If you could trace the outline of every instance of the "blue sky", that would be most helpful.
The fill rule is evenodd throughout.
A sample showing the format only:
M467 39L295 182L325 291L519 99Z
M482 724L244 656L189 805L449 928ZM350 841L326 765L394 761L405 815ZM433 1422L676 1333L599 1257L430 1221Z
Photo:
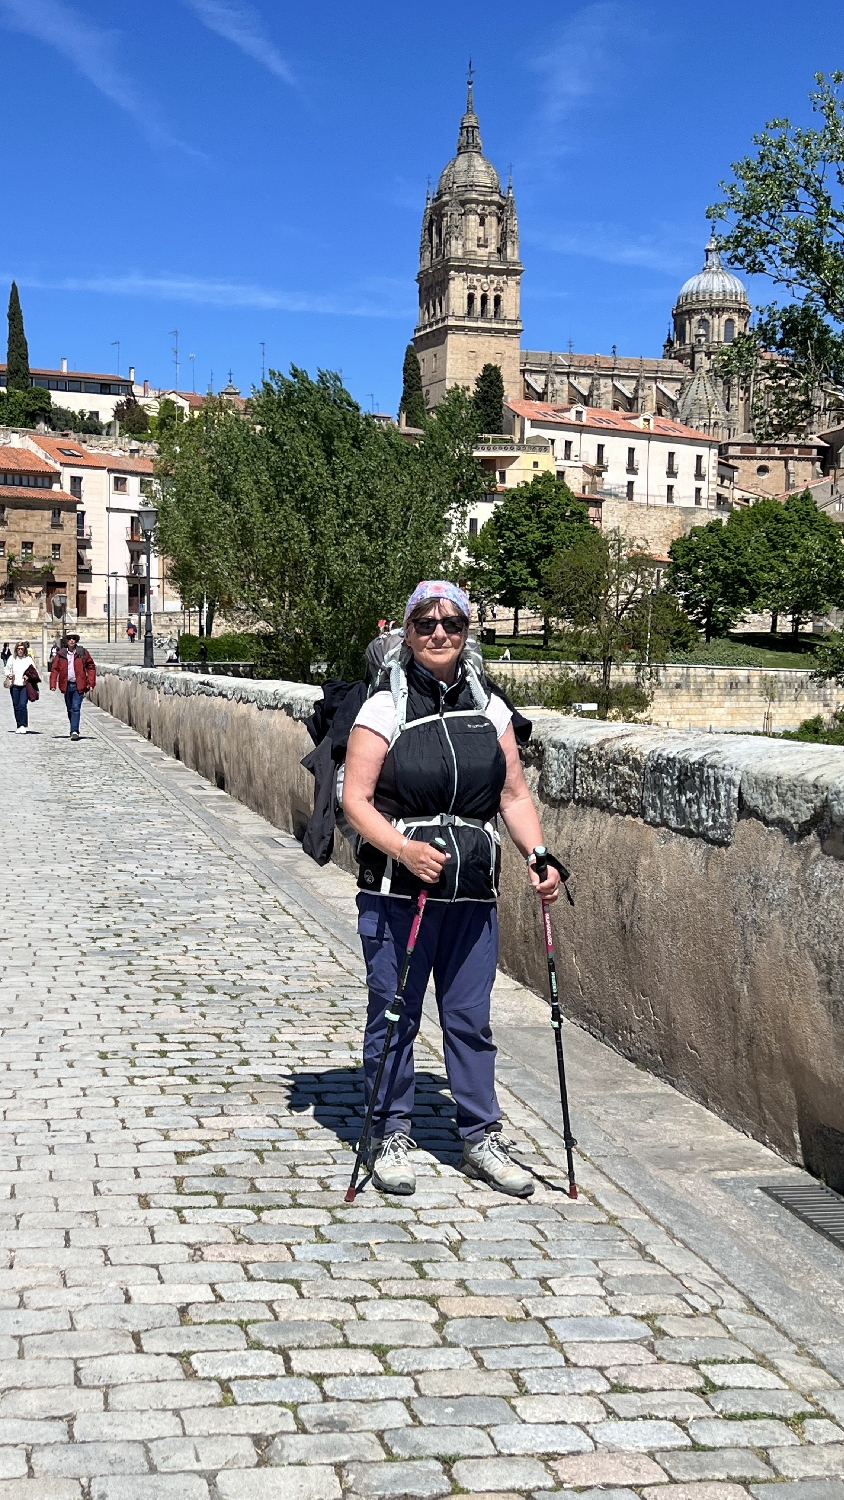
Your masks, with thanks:
M134 364L139 378L170 385L174 377L171 329L179 329L182 388L224 385L230 368L243 391L260 379L263 339L268 367L337 368L361 405L396 410L403 352L415 320L415 273L426 178L435 178L454 149L471 54L485 152L504 175L512 163L522 239L524 344L530 347L659 354L676 289L702 263L706 206L755 131L774 114L807 120L813 73L842 66L841 0L712 0L705 6L672 0L517 6L499 0L355 5L329 0L318 6L251 0L149 0L142 6L103 0L0 0L0 77L5 119L0 225L0 299L14 275L21 290L32 363L104 370ZM755 302L768 296L763 282L750 289Z

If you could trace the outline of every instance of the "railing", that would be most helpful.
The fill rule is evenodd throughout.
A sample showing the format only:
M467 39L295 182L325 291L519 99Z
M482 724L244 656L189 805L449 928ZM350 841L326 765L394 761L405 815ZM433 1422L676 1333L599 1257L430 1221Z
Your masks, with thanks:
M89 527L81 529L77 528L76 535L77 545L84 546L89 546L92 542L92 528Z
M140 532L134 532L130 526L126 531L126 540L130 545L145 546L145 540L143 536Z
M679 469L675 466L670 466L666 468L666 477L671 478L675 478L679 477Z

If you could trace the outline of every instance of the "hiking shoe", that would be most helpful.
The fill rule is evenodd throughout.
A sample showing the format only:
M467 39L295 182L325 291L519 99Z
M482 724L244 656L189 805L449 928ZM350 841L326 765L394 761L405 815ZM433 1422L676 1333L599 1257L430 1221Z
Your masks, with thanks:
M379 1191L401 1195L410 1195L415 1191L416 1181L414 1170L408 1159L408 1151L416 1145L407 1134L396 1132L387 1137L383 1142L377 1143L369 1158L369 1167L374 1185Z
M72 731L70 734L70 739L73 741L78 741L80 738L80 734L76 731Z
M532 1196L536 1184L531 1174L511 1159L509 1152L509 1144L499 1132L491 1132L475 1143L464 1142L462 1166L467 1176L484 1181L491 1187L506 1194L522 1198Z

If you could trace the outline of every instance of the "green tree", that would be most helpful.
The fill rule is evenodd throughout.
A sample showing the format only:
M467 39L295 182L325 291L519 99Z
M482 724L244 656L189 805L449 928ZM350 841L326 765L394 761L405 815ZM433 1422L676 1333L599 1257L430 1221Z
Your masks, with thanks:
M122 430L128 434L145 434L149 432L149 414L146 408L140 404L131 392L124 400L116 404L113 414L119 423Z
M77 411L53 405L51 409L47 420L54 431L69 430L82 435L103 435L103 424L91 413L84 410Z
M696 628L674 595L663 590L649 588L635 603L629 613L629 639L631 652L638 661L645 665L664 662L672 658L674 653L691 651L697 646L699 639Z
M704 632L707 644L714 635L724 635L755 602L759 591L759 579L755 576L746 532L734 523L735 511L726 524L714 520L674 540L669 547L671 562L667 571L668 588L676 595L687 614Z
M615 663L629 655L635 638L646 644L632 628L636 619L641 623L642 602L652 588L658 561L644 550L644 544L633 544L616 528L605 534L589 526L555 558L550 568L549 585L550 608L583 659L599 662L601 666L600 716L606 718L610 702L612 669Z
M817 129L799 126L782 117L771 121L752 139L757 153L733 163L734 180L721 184L723 199L708 209L709 218L726 221L727 229L718 239L732 263L752 274L764 274L793 299L784 306L773 304L761 309L757 343L780 357L761 368L756 360L757 385L756 404L768 411L761 428L770 438L810 428L820 406L836 403L844 375L844 102L841 95L844 73L816 74L817 89L809 96L818 119Z
M797 636L803 623L833 606L844 604L844 544L841 529L826 513L819 510L810 492L791 496L780 508L781 518L775 534L775 548L763 583L761 603L790 616L792 635Z
M52 407L50 392L40 387L31 386L26 389L13 389L6 392L0 391L0 425L23 428L35 428L40 422L51 423Z
M381 615L396 615L420 577L453 574L466 506L483 492L483 475L472 454L474 431L467 393L453 389L427 423L423 440L413 446L395 429L383 429L358 407L335 374L321 372L315 382L295 367L288 378L273 372L245 416L223 401L209 401L199 416L163 433L157 471L162 487L158 540L183 599L195 605L207 593L225 617L268 629L280 670L307 681L316 662L333 674L354 675L362 671L364 651Z
M420 365L414 344L408 343L405 353L403 367L403 384L400 405L400 415L403 411L406 425L422 429L427 414L425 405Z
M829 634L817 649L815 655L815 669L812 675L819 680L834 681L844 685L844 631L840 629Z
M571 544L577 534L590 528L588 507L574 497L568 486L549 472L534 476L531 482L507 491L482 529L469 557L476 571L469 576L476 600L483 593L487 599L497 598L500 602L514 609L514 634L518 635L519 612L526 604L535 603L543 613L545 644L549 636L551 612L547 587L548 569L555 554Z
M503 429L503 413L504 391L503 379L500 367L493 363L486 363L483 367L476 379L473 399L477 416L478 431L483 434L500 434Z
M31 387L28 347L24 329L23 317L17 285L12 281L8 306L7 383L7 390L12 391L28 391Z

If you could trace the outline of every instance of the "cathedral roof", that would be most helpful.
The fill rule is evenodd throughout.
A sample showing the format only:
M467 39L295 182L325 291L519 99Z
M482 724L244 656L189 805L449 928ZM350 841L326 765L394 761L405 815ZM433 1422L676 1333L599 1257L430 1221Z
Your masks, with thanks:
M457 154L447 163L439 179L437 196L454 190L478 188L501 193L500 182L495 167L483 156L478 117L474 111L472 78L469 79L466 111L462 117L457 145Z
M677 297L677 307L692 303L703 303L725 301L738 302L745 306L750 305L747 293L741 280L722 266L716 240L713 234L705 248L705 264L701 271L684 283Z

